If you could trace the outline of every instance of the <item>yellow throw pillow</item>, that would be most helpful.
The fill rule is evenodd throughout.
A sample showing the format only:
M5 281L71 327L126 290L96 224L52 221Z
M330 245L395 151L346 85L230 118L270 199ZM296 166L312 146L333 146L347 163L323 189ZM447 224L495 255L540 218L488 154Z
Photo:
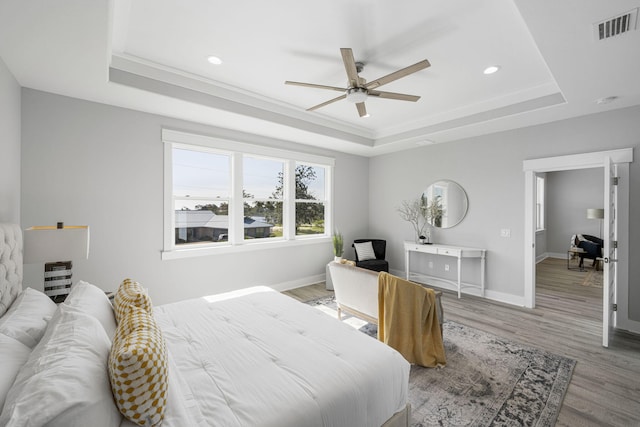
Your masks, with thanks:
M121 284L116 292L114 299L114 313L118 324L132 306L142 308L150 314L152 314L152 303L146 291L139 283L127 278Z
M124 316L118 326L109 357L108 365L112 391L117 407L124 417L141 426L157 426L163 422L165 410L168 384L166 346L163 336L154 319L147 311L137 307L132 307L128 314Z

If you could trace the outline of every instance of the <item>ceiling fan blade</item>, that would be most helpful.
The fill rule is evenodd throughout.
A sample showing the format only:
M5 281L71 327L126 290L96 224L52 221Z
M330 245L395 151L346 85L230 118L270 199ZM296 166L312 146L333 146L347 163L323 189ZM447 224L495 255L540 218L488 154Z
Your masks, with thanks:
M387 99L401 100L406 101L417 102L420 98L420 96L411 95L382 91L369 90L368 93L369 96L374 96Z
M364 87L368 89L373 89L378 87L384 85L416 72L426 68L430 66L429 60L424 60L417 63L399 70L375 80L366 83Z
M361 103L356 103L356 106L360 117L363 117L368 116L364 102L359 102Z
M340 48L346 72L348 77L349 87L358 87L359 78L355 61L352 50L351 48Z
M308 83L289 81L285 81L285 84L290 85L300 86L307 87L322 89L332 90L336 91L345 92L346 90L347 89L343 88L332 86L323 85Z
M307 111L313 111L323 107L330 104L346 98L346 94L338 97L325 102L312 107L307 109Z

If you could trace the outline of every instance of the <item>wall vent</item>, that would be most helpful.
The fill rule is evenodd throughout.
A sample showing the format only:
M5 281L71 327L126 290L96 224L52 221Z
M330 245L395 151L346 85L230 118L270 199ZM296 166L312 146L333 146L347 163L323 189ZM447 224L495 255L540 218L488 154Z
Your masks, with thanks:
M638 12L638 8L637 8L615 17L593 24L594 35L596 40L604 40L624 34L627 32L635 30L637 21Z

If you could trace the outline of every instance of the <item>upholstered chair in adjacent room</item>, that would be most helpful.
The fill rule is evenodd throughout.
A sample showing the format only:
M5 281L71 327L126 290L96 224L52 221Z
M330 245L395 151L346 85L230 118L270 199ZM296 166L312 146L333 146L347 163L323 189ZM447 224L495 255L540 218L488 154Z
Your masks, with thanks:
M356 266L375 271L383 271L388 272L389 268L388 263L385 259L386 253L386 240L380 239L355 239L352 246L355 250Z
M593 260L593 266L598 267L598 260L601 260L603 256L603 246L604 242L602 238L584 234L572 235L571 242L571 246L583 249L584 252L577 255L580 257L579 267L582 271L584 267L584 260L585 258Z

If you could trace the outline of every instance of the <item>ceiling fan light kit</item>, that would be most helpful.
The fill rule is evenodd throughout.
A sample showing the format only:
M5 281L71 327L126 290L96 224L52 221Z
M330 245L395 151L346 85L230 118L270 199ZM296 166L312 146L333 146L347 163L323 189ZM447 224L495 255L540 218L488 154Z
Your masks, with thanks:
M366 89L359 87L349 88L347 90L346 97L347 101L354 103L358 103L363 102L367 99L368 95L368 91Z
M307 111L312 111L343 99L355 104L360 117L369 117L364 102L369 96L375 96L381 98L417 102L420 98L420 96L373 90L381 86L407 76L430 66L429 60L424 60L367 83L365 79L361 78L358 74L364 69L364 63L355 61L351 48L341 48L342 57L348 79L348 83L346 88L308 83L289 81L285 81L285 84L316 88L343 92L343 95L337 97L307 109Z

